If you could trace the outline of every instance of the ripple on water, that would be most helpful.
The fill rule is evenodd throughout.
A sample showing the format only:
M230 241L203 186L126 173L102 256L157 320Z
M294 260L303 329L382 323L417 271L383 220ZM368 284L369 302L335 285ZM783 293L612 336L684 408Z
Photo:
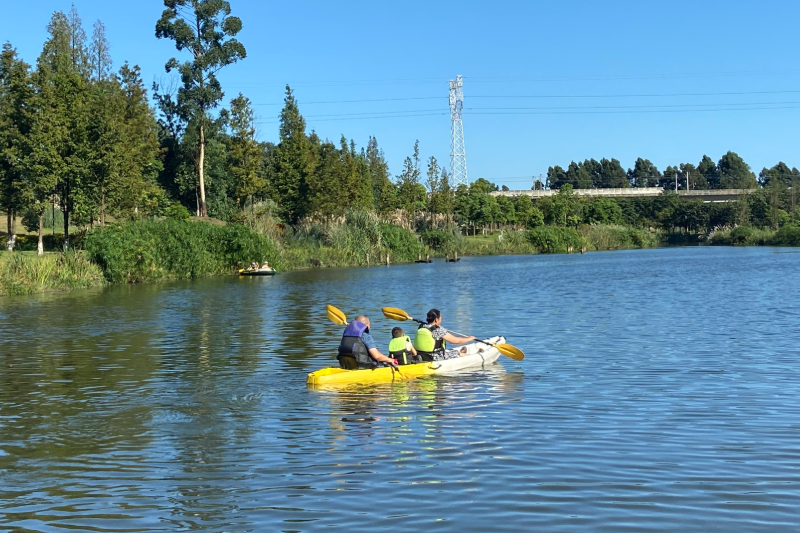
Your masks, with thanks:
M796 348L798 305L796 254L775 254L766 249L688 248L560 256L465 258L459 263L422 265L437 284L419 285L420 265L299 272L264 280L218 279L111 288L84 294L1 300L0 319L0 529L27 531L288 531L349 530L644 532L793 532L800 521L800 443L800 367ZM387 304L421 315L433 304L442 310L447 327L479 335L503 334L528 355L521 363L503 357L498 365L457 375L316 391L305 387L306 372L336 363L331 354L341 330L326 321L322 303L333 302L350 316L366 311L382 350L392 326L377 309ZM676 281L675 272L703 272L693 285ZM487 282L503 279L486 298ZM364 299L369 294L392 294L375 301ZM385 288L412 286L413 292Z

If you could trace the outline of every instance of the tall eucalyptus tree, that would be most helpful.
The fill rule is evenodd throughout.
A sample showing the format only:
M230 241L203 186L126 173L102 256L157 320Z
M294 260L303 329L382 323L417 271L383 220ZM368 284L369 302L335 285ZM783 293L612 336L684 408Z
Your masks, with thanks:
M175 58L170 59L165 66L167 72L177 70L180 75L182 84L177 93L177 105L183 119L197 128L197 171L200 197L198 211L201 216L207 216L205 174L205 152L207 141L206 136L210 112L217 107L224 95L216 74L223 68L246 57L246 49L235 37L243 27L240 18L231 15L230 3L223 0L164 0L165 9L156 25L156 37L174 40L177 51L188 51L192 59L181 63Z

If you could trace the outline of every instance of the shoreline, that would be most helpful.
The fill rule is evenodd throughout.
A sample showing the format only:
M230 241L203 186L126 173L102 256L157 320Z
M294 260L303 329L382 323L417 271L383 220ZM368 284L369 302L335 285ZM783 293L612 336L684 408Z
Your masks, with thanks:
M179 280L187 277L165 275L157 278L138 281L108 281L101 267L90 259L86 251L60 252L47 251L43 257L38 257L35 251L19 250L12 252L1 250L0 255L0 296L65 293L74 290L116 285ZM498 235L465 237L466 245L458 254L459 259L466 257L487 257L509 255L549 255L664 248L691 246L761 246L794 247L786 244L770 244L763 236L763 229L747 233L758 237L749 241L735 235L731 238L733 230L724 233L721 237L714 235L701 240L688 235L680 239L669 239L670 235L648 232L660 240L648 242L646 246L637 245L631 242L627 245L599 246L595 243L580 248L568 247L562 252L552 245L540 250L530 244L506 243L497 239ZM302 264L303 260L281 267L278 272L298 272L326 268L346 268L387 266L384 262L353 261L346 263L325 263L321 262ZM430 261L441 261L454 255L431 250L428 254ZM227 272L218 272L190 277L192 279L235 275L235 268ZM414 264L415 260L392 260L388 266ZM281 249L280 255L302 252L302 247Z

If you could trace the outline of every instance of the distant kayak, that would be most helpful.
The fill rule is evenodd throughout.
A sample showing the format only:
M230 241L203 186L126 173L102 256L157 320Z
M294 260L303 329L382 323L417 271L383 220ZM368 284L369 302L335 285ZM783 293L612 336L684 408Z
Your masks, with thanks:
M272 268L266 269L258 269L254 270L248 269L241 269L238 271L238 275L243 276L271 276L277 274L276 270Z
M478 368L495 363L501 354L495 347L477 342L464 345L468 353L460 357L438 361L399 366L397 371L391 367L377 367L373 369L347 370L336 367L322 369L308 374L307 385L316 386L382 382L397 380L410 379L425 375L448 373L465 369ZM495 344L505 343L504 337L494 337L486 341Z

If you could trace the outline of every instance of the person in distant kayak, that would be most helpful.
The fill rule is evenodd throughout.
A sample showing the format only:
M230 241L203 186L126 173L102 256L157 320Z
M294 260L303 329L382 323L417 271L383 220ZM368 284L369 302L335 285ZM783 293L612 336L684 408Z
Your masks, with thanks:
M414 346L423 361L434 361L448 359L458 357L465 354L466 350L446 350L447 343L456 344L463 344L475 340L475 336L461 337L453 335L441 326L441 312L437 309L431 309L427 314L427 323L421 325L417 331L414 342Z
M389 344L389 351L390 357L394 358L401 365L413 364L423 362L418 358L416 349L413 346L409 337L405 335L403 329L399 327L392 328L392 340Z
M382 363L392 366L397 366L399 362L384 355L377 349L377 345L369 332L370 321L365 315L359 315L345 328L339 348L337 358L342 369L352 370L363 368L374 368Z
M264 261L262 266L261 267L262 270L270 270L270 267L268 262L266 261Z

